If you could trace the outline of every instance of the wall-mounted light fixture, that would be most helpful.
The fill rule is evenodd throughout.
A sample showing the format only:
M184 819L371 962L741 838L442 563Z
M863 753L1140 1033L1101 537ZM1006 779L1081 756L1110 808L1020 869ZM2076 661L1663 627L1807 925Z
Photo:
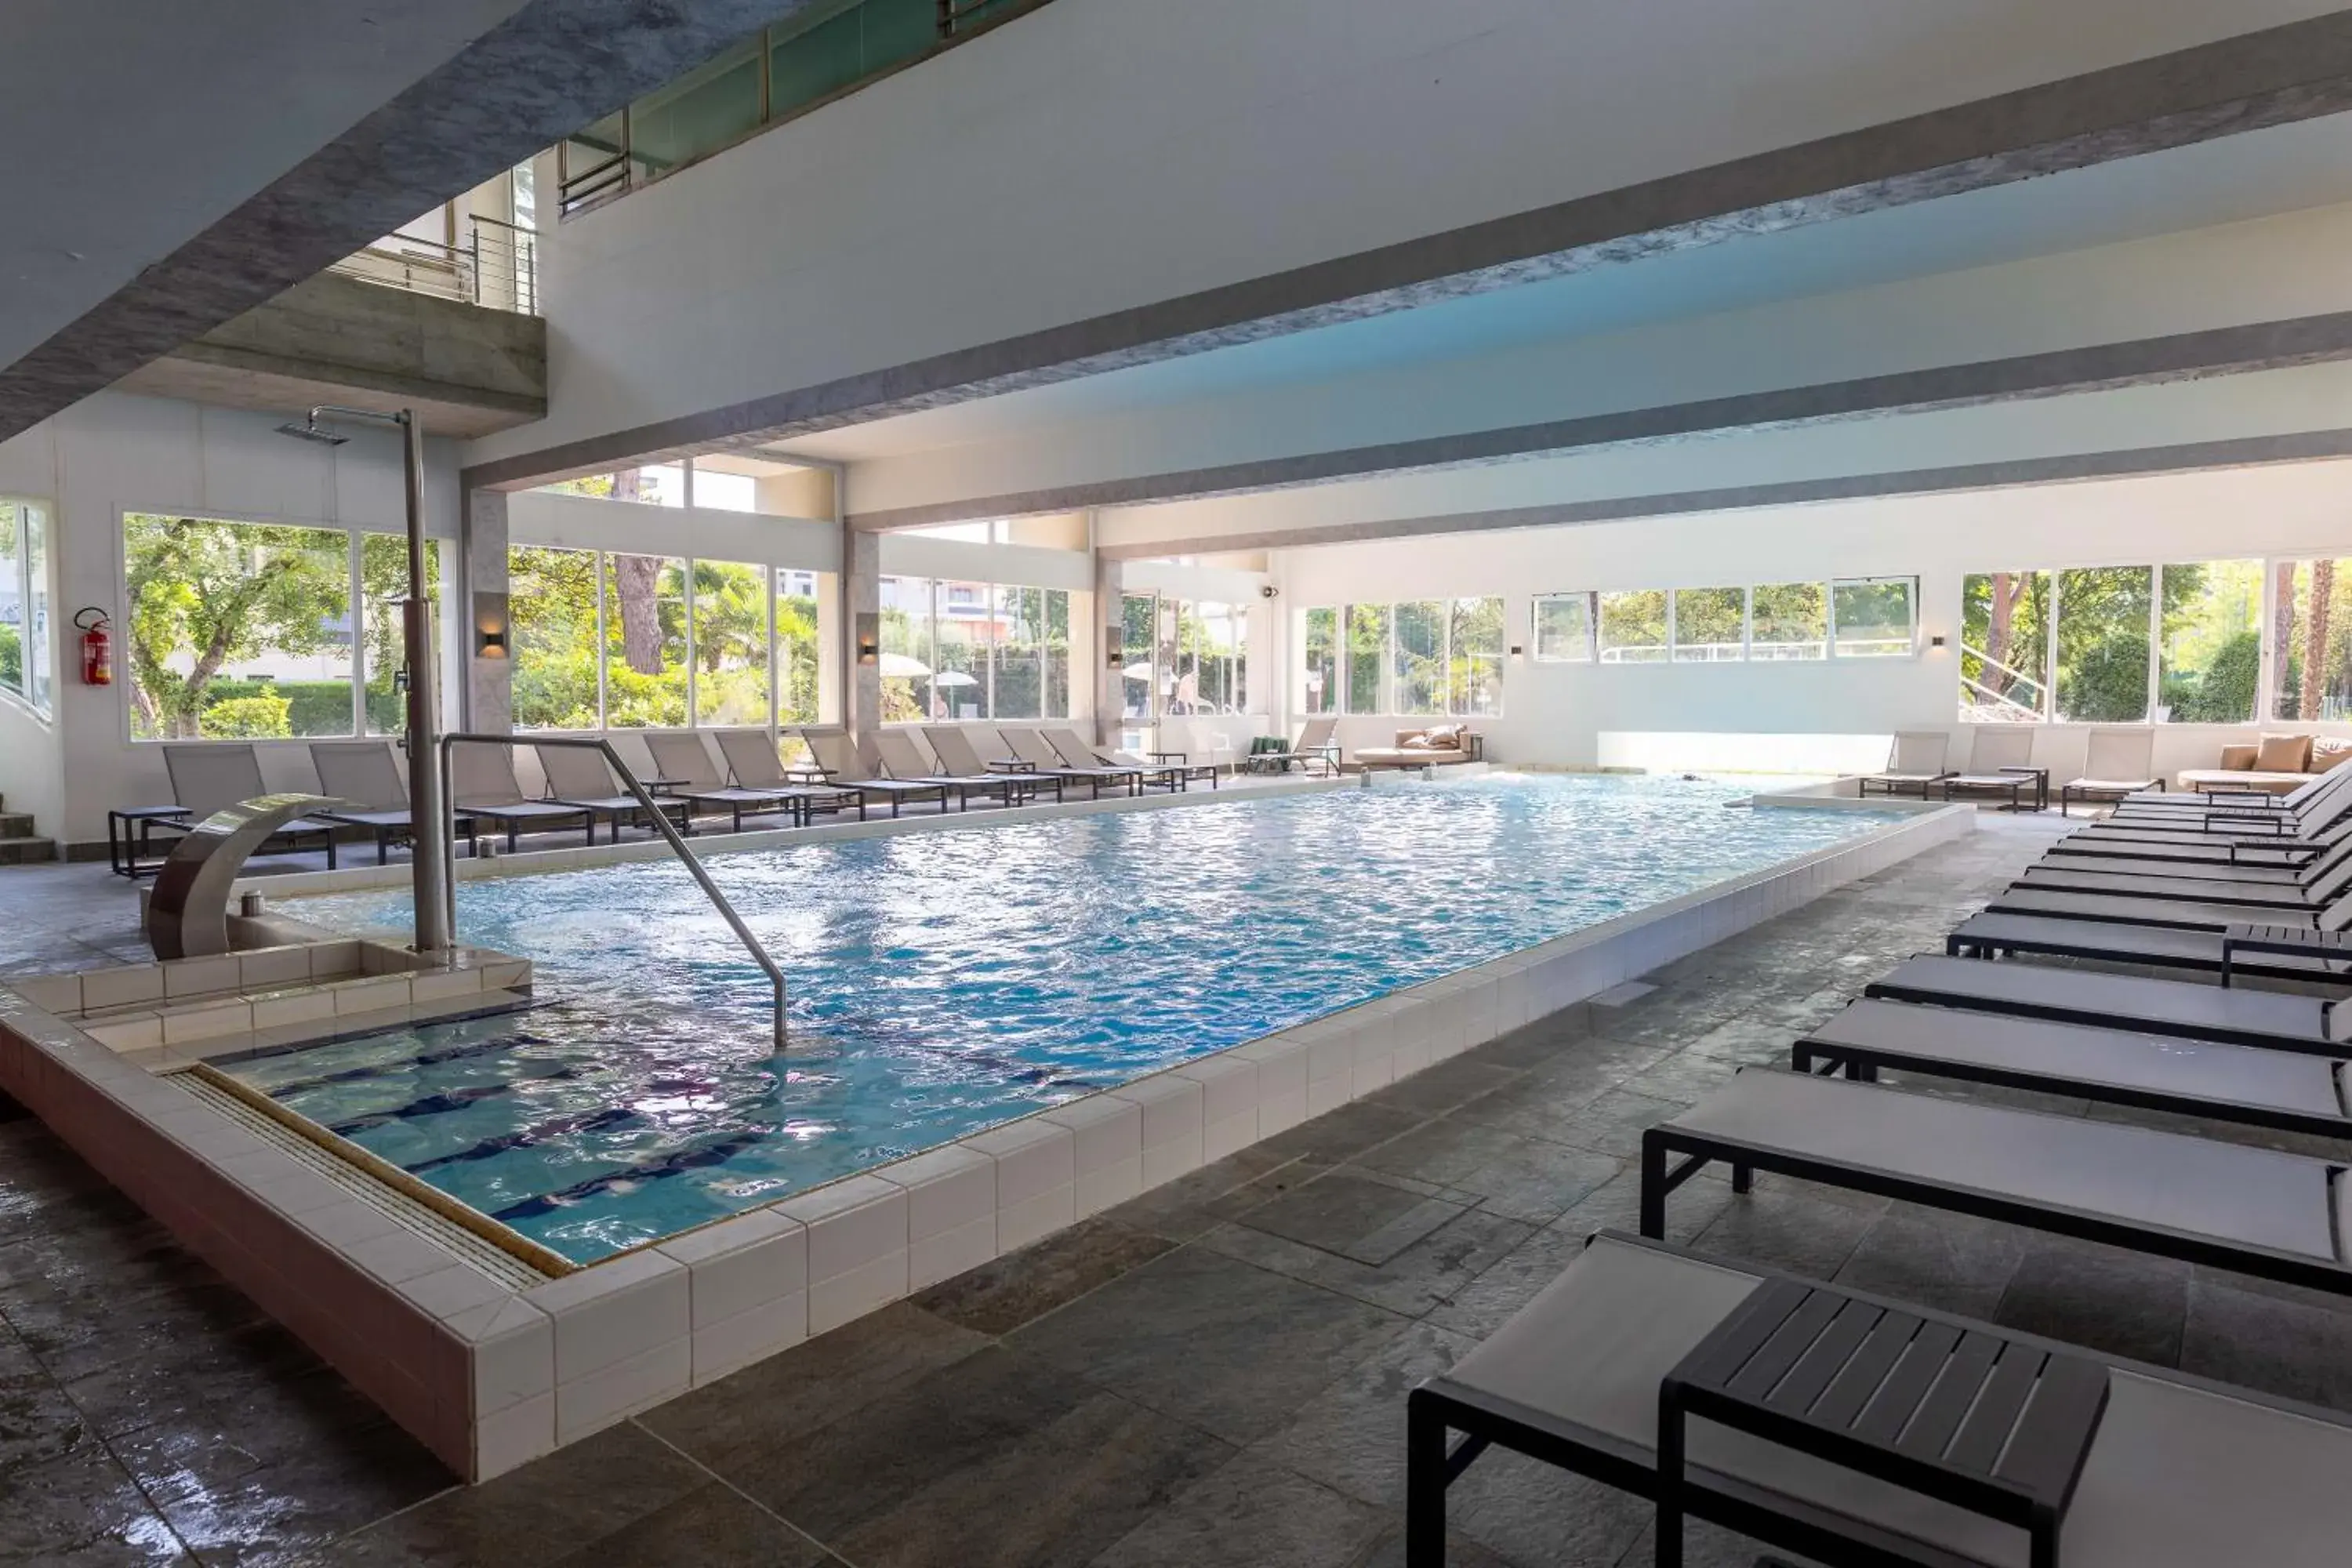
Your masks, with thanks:
M870 637L861 636L857 640L856 656L857 663L863 666L877 664L879 656L878 645L876 639Z
M1516 664L1524 661L1524 647L1520 645L1511 645L1508 649L1508 654L1510 661Z
M1940 648L1947 647L1947 637L1942 635L1930 636L1929 642L1930 647Z
M483 629L478 634L477 654L480 658L503 659L509 657L508 635L504 629Z

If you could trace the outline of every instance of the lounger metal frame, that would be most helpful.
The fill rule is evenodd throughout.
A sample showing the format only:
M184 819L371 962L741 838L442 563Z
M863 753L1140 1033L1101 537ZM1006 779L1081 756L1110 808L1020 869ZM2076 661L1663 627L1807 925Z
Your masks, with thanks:
M1446 1489L1489 1448L1498 1447L1640 1498L1656 1500L1657 1473L1654 1450L1563 1417L1454 1383L1443 1373L1407 1395L1406 1568L1444 1568ZM1981 1563L1732 1477L1695 1466L1686 1470L1679 1497L1685 1512L1771 1546L1838 1568L1983 1568ZM2333 1426L2352 1426L2347 1414L2181 1372L2116 1357L2003 1328L1995 1331L2014 1344L2094 1360L2105 1366ZM1838 1285L1839 1293L1878 1308L1968 1331L1986 1327L1975 1320ZM1610 1230L1596 1237L1673 1256L1717 1263L1691 1248ZM1817 1283L1785 1270L1737 1259L1727 1265L1763 1282Z

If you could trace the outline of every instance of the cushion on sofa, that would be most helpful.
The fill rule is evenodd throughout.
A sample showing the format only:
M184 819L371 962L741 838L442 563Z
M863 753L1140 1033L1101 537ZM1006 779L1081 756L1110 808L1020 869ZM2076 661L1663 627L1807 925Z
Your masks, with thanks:
M2253 744L2229 744L2222 748L2218 766L2221 771L2248 771L2253 769L2260 748Z
M2265 734L2262 736L2253 767L2256 772L2302 773L2306 771L2310 755L2312 737L2306 734Z
M2315 774L2323 773L2352 758L2352 740L2322 736L2314 739L2311 756L2305 771Z

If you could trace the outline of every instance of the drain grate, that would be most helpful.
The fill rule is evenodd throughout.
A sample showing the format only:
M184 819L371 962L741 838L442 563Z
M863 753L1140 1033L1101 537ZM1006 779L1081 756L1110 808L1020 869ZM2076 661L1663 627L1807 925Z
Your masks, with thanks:
M196 1100L394 1222L432 1241L503 1286L519 1291L544 1282L549 1276L413 1198L380 1182L252 1108L195 1072L172 1073L167 1079Z

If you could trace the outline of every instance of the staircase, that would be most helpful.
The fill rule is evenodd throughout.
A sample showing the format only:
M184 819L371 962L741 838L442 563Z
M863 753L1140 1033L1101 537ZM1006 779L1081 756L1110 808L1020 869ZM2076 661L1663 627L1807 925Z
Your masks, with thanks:
M29 814L10 812L5 809L5 800L0 800L0 867L49 862L58 858L54 839L36 835L34 817Z

